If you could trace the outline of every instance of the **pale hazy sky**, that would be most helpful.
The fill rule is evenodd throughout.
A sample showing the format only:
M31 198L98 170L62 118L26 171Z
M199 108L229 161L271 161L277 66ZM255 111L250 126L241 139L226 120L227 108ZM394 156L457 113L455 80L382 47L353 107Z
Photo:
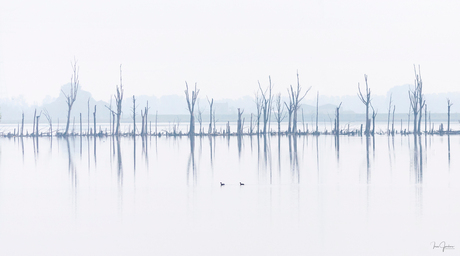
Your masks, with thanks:
M119 82L119 65L123 63L123 77L126 95L152 95L183 94L186 80L190 85L197 82L202 97L233 98L253 94L257 89L257 79L266 87L270 74L277 90L285 94L287 86L296 83L296 69L299 73L303 87L313 86L312 92L318 91L323 95L356 95L358 81L364 83L363 74L368 74L370 86L375 94L384 94L392 86L412 83L414 79L413 64L421 64L425 93L460 91L460 1L408 1L404 0L388 1L331 1L327 0L301 1L256 1L240 0L224 1L206 0L184 1L112 1L95 0L63 1L59 0L47 1L2 1L0 12L0 97L16 97L22 94L28 102L41 102L46 95L57 96L62 85L70 82L71 70L70 62L75 58L79 61L81 86L99 100L108 100Z

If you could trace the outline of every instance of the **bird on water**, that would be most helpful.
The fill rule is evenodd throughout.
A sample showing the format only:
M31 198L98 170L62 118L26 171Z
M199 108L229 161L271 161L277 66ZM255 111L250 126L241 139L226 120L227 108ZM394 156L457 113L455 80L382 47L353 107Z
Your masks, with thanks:
M220 182L220 184L221 186L226 185L224 183Z
M244 185L244 183L240 182L240 186Z

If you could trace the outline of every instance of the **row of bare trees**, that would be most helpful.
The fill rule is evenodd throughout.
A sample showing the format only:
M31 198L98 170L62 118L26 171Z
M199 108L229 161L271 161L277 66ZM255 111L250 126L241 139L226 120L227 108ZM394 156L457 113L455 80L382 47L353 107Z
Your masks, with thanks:
M305 98L311 87L303 92L298 72L297 73L297 84L295 87L291 85L287 88L289 98L289 102L281 102L281 94L274 95L273 92L274 85L269 75L268 87L263 88L258 80L258 89L255 95L255 100L257 113L251 116L249 133L253 135L253 128L256 127L256 134L267 134L270 129L269 126L271 122L270 118L274 115L277 125L277 131L281 134L281 122L288 116L288 123L287 134L295 134L300 131L297 127L298 119L298 111L301 105L301 101ZM423 86L420 68L416 69L414 65L415 77L415 81L414 88L409 88L409 94L410 106L413 118L413 134L420 134L421 128L421 120L423 108L425 108L425 121L427 113L425 101L422 90ZM375 130L375 120L377 112L372 105L371 91L368 84L368 77L364 74L365 86L365 91L362 91L358 82L358 97L365 106L366 110L365 119L365 128L364 132L366 136L373 135ZM69 136L69 127L72 107L76 99L79 88L79 70L76 59L71 63L72 71L70 87L69 92L62 91L67 103L67 118L65 132L58 135ZM122 67L120 64L120 84L116 86L116 93L114 97L116 108L112 110L112 105L106 106L110 111L113 122L113 129L112 134L119 135L122 111L122 104L124 93L122 74ZM186 81L185 97L186 96L187 109L190 115L189 131L188 135L195 136L195 106L198 101L199 90L196 83L194 87L190 89ZM395 107L392 103L392 95L390 95L387 130L388 134L394 134L394 119ZM208 134L213 134L216 132L215 127L215 109L213 112L213 106L214 100L208 98L209 108L209 123ZM147 106L141 112L141 135L147 134L147 120L149 108L147 101ZM237 134L242 136L243 132L244 119L242 116L245 110L238 108ZM339 127L341 102L336 109L335 114L333 133L340 134L340 129ZM133 135L136 136L136 108L137 108L135 96L133 96ZM34 114L34 132L38 135L38 122L42 112L38 115ZM448 119L447 132L450 132L450 108L452 104L448 98ZM200 124L200 129L199 133L202 134L202 122L201 111L198 106L198 120ZM45 110L44 114L50 124L50 133L52 133L52 122L48 112ZM94 118L94 134L96 134L96 105L93 112ZM390 119L391 109L393 113L392 127L390 131ZM369 116L372 108L372 130L371 127L371 119ZM260 122L262 118L263 130L260 129ZM317 101L317 119L318 117L318 99ZM89 100L88 102L88 119L89 117ZM23 127L20 134L23 135ZM230 132L229 126L226 131Z
M267 134L269 130L270 120L272 116L272 112L274 112L275 119L278 125L278 133L281 133L280 123L284 120L286 116L281 101L281 94L274 96L273 91L274 86L272 83L270 75L269 78L269 85L264 89L258 80L258 89L255 95L255 100L257 112L254 120L256 128L256 134L260 134L260 121L262 117L263 129L261 134ZM297 87L293 87L292 85L288 88L289 102L284 102L289 117L288 122L288 133L298 134L297 123L297 112L300 108L300 104L311 88L310 86L305 92L302 92L302 88L300 84L299 75L297 72ZM188 136L195 136L195 120L194 113L199 91L196 84L194 90L190 90L186 81L186 88L185 93L188 111L190 115L189 131ZM242 119L243 110L238 107L237 135L243 135L243 130L244 118ZM210 122L208 132L208 134L212 134L216 131L212 129L213 117L215 123L215 114L213 111L213 99L209 100L208 101L210 109ZM252 134L254 124L252 118L254 114L251 114L249 133ZM200 124L200 135L201 133L201 111L198 109L198 120ZM228 127L226 131L230 131Z

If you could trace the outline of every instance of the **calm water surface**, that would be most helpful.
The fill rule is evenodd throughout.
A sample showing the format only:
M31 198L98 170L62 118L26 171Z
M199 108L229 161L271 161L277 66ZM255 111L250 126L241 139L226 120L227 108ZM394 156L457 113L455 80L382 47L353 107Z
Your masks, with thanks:
M60 138L0 138L0 255L352 255L460 255L460 136L424 136L418 137L398 135L394 137L380 136L373 138L341 136L338 141L332 136L276 137L234 137L196 138L193 144L189 138L153 137L145 140L123 137L119 139L78 137L66 139ZM444 241L455 249L432 248Z

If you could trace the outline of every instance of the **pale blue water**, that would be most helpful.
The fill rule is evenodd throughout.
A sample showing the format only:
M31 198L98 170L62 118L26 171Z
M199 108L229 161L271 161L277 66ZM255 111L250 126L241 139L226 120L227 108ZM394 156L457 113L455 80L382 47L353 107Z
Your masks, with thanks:
M416 140L411 136L398 136L376 136L374 150L372 138L366 151L366 137L340 137L338 150L334 136L311 136L294 138L271 136L267 138L243 137L240 142L237 137L196 138L193 153L189 138L150 137L146 140L123 137L117 141L110 138L48 138L0 139L0 255L441 255L443 250L432 245L444 241L456 249L446 249L445 254L455 255L460 252L460 160L460 136L423 136Z

